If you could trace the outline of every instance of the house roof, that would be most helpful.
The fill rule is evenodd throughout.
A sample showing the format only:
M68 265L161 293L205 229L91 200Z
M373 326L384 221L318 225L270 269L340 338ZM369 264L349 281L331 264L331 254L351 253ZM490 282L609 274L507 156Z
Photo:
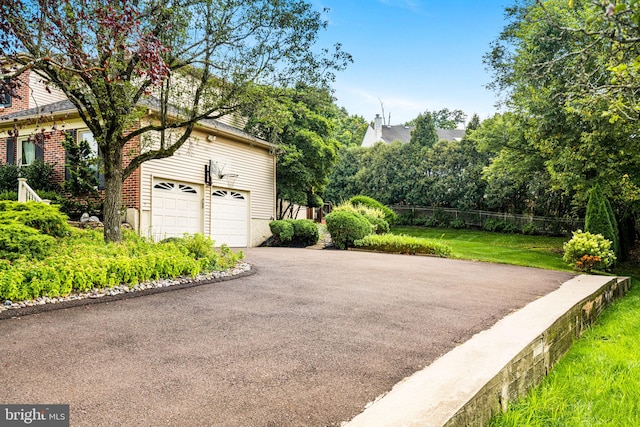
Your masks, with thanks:
M8 114L0 117L0 127L10 122L12 123L21 119L25 119L45 115L60 115L77 112L76 106L67 99L35 108L20 111ZM248 142L270 147L275 147L275 145L267 141L255 137L241 130L215 119L204 119L197 122L203 127L210 130L214 130L232 137L239 138L248 141ZM149 101L147 100L141 101L142 105L156 111L158 110L156 99ZM174 113L178 110L172 109Z
M396 140L405 143L409 142L411 138L411 133L416 126L392 125L383 125L381 130L382 132L382 140L385 142L390 143ZM467 131L460 129L435 129L439 140L445 140L450 141L462 139Z

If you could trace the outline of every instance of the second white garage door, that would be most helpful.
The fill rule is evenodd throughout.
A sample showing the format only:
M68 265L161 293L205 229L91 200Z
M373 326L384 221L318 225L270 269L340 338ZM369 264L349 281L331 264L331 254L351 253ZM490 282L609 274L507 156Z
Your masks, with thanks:
M216 247L225 244L231 247L246 247L248 239L248 197L246 193L231 190L216 189L212 190L211 223L211 237L215 242Z

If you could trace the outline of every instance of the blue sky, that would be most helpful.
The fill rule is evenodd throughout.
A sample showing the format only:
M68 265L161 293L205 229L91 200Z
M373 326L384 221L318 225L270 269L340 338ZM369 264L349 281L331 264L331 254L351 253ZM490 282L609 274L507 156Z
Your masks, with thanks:
M416 117L420 112L443 109L462 109L469 117L476 112L482 120L496 113L496 95L484 87L492 78L482 62L482 57L489 49L489 45L498 35L504 25L504 8L513 2L506 0L310 0L317 10L330 9L324 16L329 23L327 30L320 34L320 45L331 45L339 41L345 51L353 55L354 61L345 71L338 73L334 87L338 105L346 108L350 114L362 115L368 122L381 112L380 99L383 103L386 120L391 114L391 124L401 124Z

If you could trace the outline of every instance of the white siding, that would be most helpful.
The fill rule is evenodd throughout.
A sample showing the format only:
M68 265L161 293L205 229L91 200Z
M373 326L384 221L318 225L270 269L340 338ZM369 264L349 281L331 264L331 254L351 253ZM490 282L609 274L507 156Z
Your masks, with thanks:
M35 108L67 99L63 92L49 85L49 92L47 90L42 77L32 71L29 74L29 87L31 91L29 97L29 108Z
M143 235L150 227L151 190L153 178L173 179L189 183L204 184L204 169L211 159L221 166L226 165L223 173L233 173L238 175L231 188L226 178L218 179L214 177L212 185L219 188L230 188L247 192L249 196L251 220L268 220L274 217L275 211L275 163L273 155L264 147L232 141L221 135L216 136L215 141L208 141L204 133L194 131L194 137L170 158L148 161L141 166L141 207L140 230ZM211 218L211 186L205 186L203 218ZM252 245L261 243L257 240L262 233L255 233L251 229ZM204 231L208 235L211 231L210 223L205 219Z

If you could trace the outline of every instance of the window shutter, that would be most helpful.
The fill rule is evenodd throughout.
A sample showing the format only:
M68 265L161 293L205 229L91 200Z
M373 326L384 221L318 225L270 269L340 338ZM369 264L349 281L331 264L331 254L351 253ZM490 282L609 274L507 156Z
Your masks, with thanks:
M35 159L38 160L42 160L44 163L44 146L45 142L44 140L41 142L34 143L35 145Z
M6 142L7 142L7 151L6 163L9 164L15 164L16 154L16 139L14 138L7 138Z

